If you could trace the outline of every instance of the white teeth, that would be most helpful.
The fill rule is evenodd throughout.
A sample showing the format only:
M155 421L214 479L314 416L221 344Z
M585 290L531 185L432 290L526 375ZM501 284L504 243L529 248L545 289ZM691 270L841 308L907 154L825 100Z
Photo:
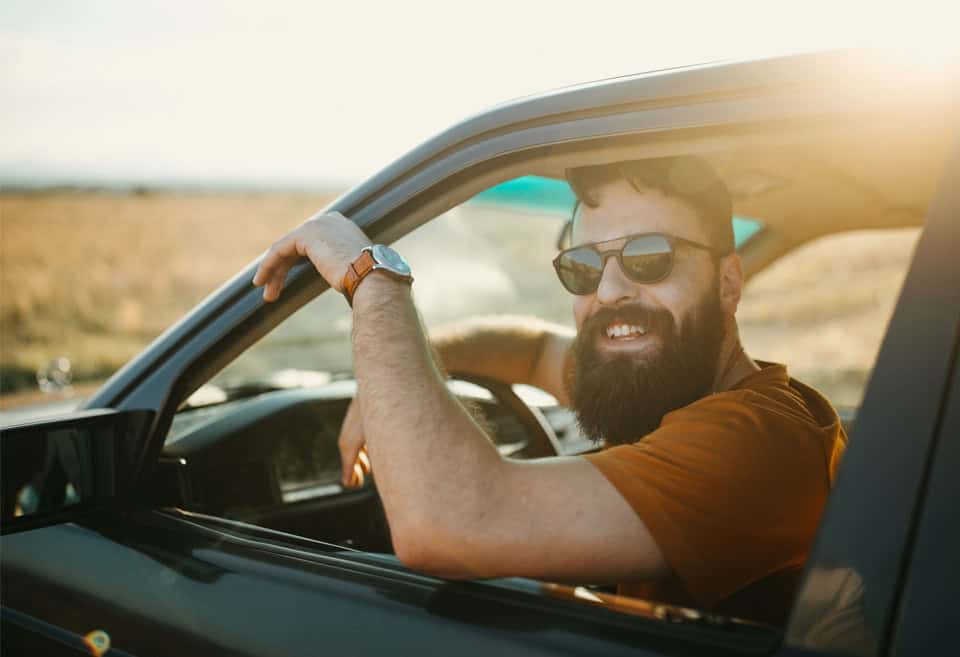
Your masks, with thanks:
M607 327L606 334L608 338L626 337L632 335L643 335L647 332L642 327L634 325L616 324Z

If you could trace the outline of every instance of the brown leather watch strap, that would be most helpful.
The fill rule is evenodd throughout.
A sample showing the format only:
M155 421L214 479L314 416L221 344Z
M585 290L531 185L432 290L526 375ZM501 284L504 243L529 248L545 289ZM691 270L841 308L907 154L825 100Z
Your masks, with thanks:
M348 303L352 305L352 300L356 289L360 282L376 265L376 261L370 251L365 249L358 258L351 263L346 272L343 281L343 287Z

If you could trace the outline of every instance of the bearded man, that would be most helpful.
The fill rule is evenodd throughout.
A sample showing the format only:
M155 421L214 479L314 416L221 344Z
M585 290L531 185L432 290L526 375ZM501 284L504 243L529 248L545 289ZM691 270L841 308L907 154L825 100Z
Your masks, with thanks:
M734 250L731 201L725 186L701 159L684 157L626 162L570 170L567 177L579 201L571 229L573 245L553 262L561 282L572 295L577 334L538 321L494 320L471 322L436 337L436 348L450 370L539 386L573 408L584 431L605 447L595 454L520 462L501 457L486 435L448 390L411 298L411 274L397 254L370 241L355 224L337 213L314 217L277 242L264 258L254 279L268 302L278 298L286 273L301 255L308 257L322 276L352 301L354 366L359 390L340 435L345 485L350 483L358 455L370 454L398 559L413 568L448 578L519 576L558 581L616 584L623 594L776 623L784 623L846 440L836 412L818 392L790 378L784 365L755 363L741 347L735 316L743 283L740 260Z

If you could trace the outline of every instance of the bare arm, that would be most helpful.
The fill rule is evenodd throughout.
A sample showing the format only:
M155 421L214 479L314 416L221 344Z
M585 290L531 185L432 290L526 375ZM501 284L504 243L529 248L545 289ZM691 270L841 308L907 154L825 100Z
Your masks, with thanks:
M354 298L354 361L360 391L362 423L398 557L409 566L448 577L482 577L514 575L571 581L613 582L662 576L668 567L645 525L618 492L588 461L577 457L518 462L504 459L448 390L431 353L407 285L375 272L362 281ZM339 289L344 269L368 241L354 224L338 215L326 215L303 225L275 244L264 258L253 283L265 284L264 299L277 299L286 273L300 255L307 255L325 278Z
M570 405L564 379L568 353L573 340L573 332L565 327L535 318L505 315L476 317L443 326L431 333L430 341L444 368L448 372L481 376L509 383L523 383L536 386L550 393L563 405ZM341 427L340 444L343 486L361 486L371 467L364 447L365 441L360 409L361 397L359 393L349 406Z
M550 393L562 404L568 405L567 392L564 385L564 370L566 366L566 357L573 340L573 332L566 327L530 317L510 316L490 316L473 318L444 326L431 332L430 339L447 371L477 375L510 383L523 383L538 387Z
M449 577L517 575L573 581L615 582L633 578L658 576L666 569L661 555L645 526L615 489L591 464L581 458L547 459L535 462L517 462L504 459L447 389L427 345L407 287L380 275L365 280L354 301L354 360L362 403L362 420L371 459L376 465L378 486L390 521L398 557L410 566Z

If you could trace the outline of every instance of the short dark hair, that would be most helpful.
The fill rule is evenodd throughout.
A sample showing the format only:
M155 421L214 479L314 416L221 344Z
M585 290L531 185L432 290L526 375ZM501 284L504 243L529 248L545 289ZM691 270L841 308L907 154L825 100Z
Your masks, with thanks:
M597 188L617 180L626 180L635 189L651 188L659 190L666 195L676 197L688 203L698 214L707 233L710 244L724 253L732 253L735 248L732 220L732 200L727 187L706 161L696 156L677 156L661 158L625 161L566 169L566 178L579 202L590 207L597 207L599 203L595 194Z

